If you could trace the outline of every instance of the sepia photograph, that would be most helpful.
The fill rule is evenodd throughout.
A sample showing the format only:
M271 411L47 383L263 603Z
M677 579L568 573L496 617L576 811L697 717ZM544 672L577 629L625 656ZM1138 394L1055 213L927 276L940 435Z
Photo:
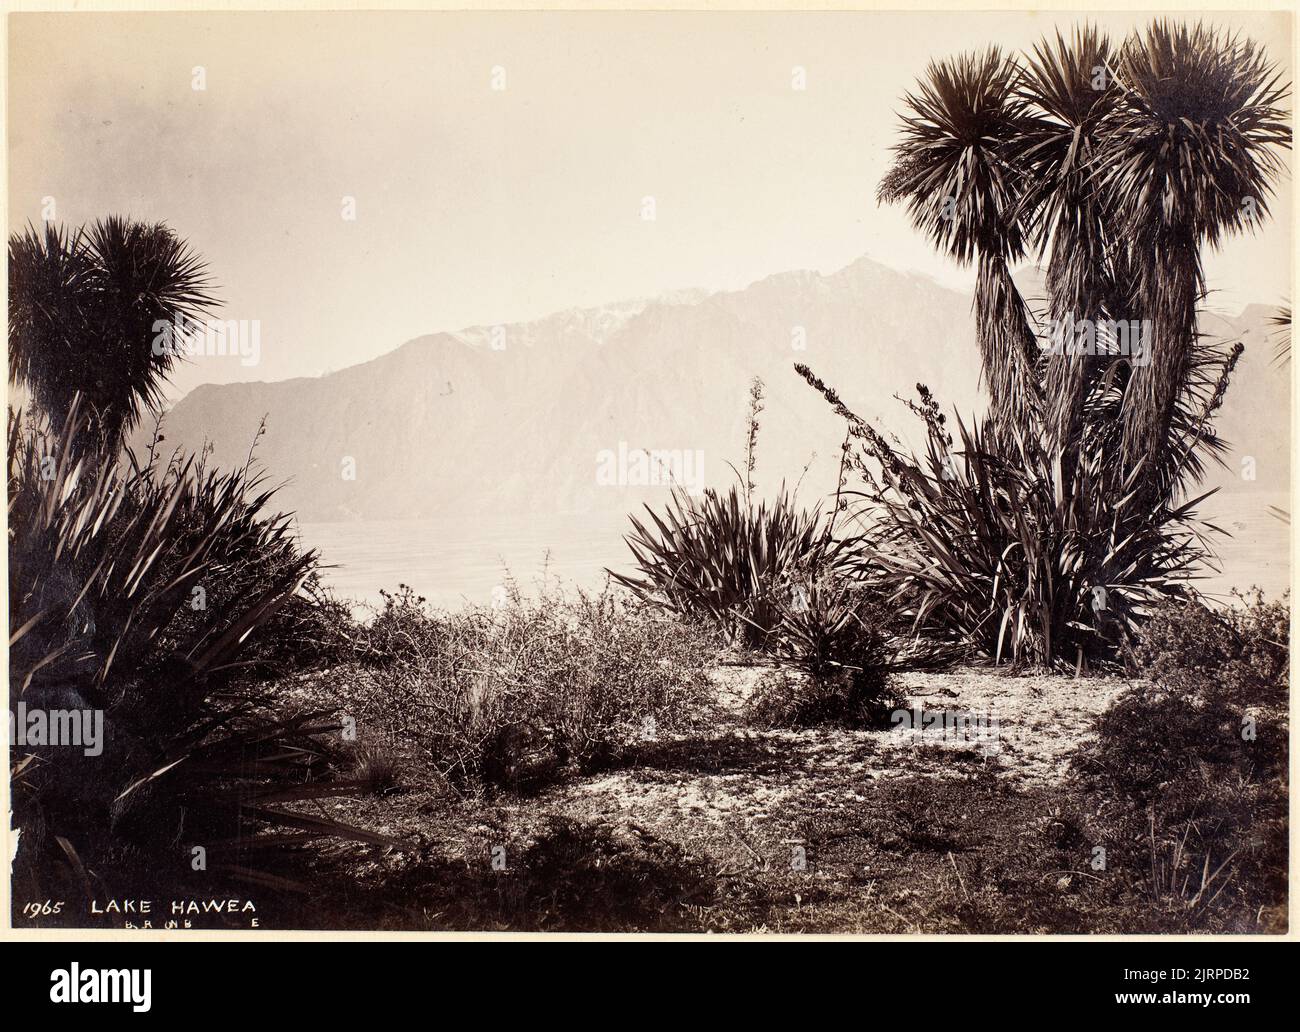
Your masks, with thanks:
M410 933L629 937L1290 937L1290 730L1294 13L1274 10L71 10L6 14L8 934ZM45 986L53 1003L103 1001L123 987L73 966Z

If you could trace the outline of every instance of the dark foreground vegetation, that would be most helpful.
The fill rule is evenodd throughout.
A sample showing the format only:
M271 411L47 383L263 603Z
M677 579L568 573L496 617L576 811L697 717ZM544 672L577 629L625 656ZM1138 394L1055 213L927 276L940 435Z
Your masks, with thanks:
M293 694L374 714L362 724L375 752L356 748L352 777L371 783L371 795L335 802L330 814L406 839L403 851L341 843L299 859L297 875L314 886L307 905L285 904L285 918L319 926L495 930L1123 932L1280 932L1286 925L1287 687L1286 606L1255 602L1224 617L1193 606L1162 609L1134 662L1154 662L1168 679L1082 678L984 667L889 675L892 690L910 706L962 708L997 694L1004 712L1000 750L938 738L910 743L898 727L773 726L766 692L803 675L738 652L711 653L706 673L694 648L661 655L661 680L709 686L672 726L634 725L614 746L561 766L554 752L521 751L482 769L512 772L506 784L487 776L475 787L442 777L422 738L380 700L396 676L348 667L300 677ZM649 642L657 619L633 607L622 635ZM538 690L557 700L568 695L567 680ZM503 619L510 625L527 618L527 605ZM1084 703L1066 701L1061 691L1077 691ZM1193 651L1183 647L1191 634L1204 645Z
M127 449L129 431L154 417L173 354L152 348L156 324L198 322L214 307L203 265L167 227L111 218L79 231L31 230L10 239L10 371L30 404L9 411L10 710L102 712L103 752L32 741L12 749L16 924L121 924L91 904L126 897L255 899L261 927L667 931L1280 932L1286 925L1288 603L1246 597L1225 608L1201 599L1188 578L1213 559L1194 488L1224 446L1210 428L1242 347L1198 334L1202 247L1262 219L1288 136L1279 84L1251 44L1161 22L1116 46L1086 28L1017 59L994 52L935 65L907 103L897 161L881 190L957 261L979 265L976 316L991 407L985 418L951 421L922 385L909 407L925 428L921 456L884 437L805 366L797 370L846 420L839 487L823 513L803 509L794 492L759 493L754 482L763 386L753 384L744 464L730 490L674 494L665 508L634 517L628 539L638 570L593 593L510 588L495 606L442 613L403 587L365 622L329 596L257 467L212 470L205 456ZM993 743L905 736L898 715L911 707L964 713L990 700L1007 709ZM1149 360L1079 342L1101 324L1150 323ZM1022 299L1009 269L1032 248L1047 260L1044 310ZM247 928L243 912L207 920Z

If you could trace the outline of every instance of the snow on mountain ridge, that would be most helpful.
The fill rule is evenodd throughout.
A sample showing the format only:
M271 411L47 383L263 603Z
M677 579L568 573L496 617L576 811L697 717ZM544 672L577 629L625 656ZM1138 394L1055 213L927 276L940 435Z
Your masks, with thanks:
M242 464L262 415L270 416L257 455L275 480L291 478L276 503L298 511L303 520L418 518L482 509L524 512L628 511L662 498L663 491L597 482L596 456L624 447L702 452L706 483L726 484L743 450L748 384L757 375L768 385L759 441L759 481L764 491L795 480L816 452L804 489L810 500L833 485L844 425L791 368L805 362L863 418L915 445L916 423L894 395L909 396L917 382L927 383L945 408L967 416L982 405L970 296L864 257L830 274L802 270L769 276L735 291L688 291L559 312L527 323L477 327L420 337L382 356L321 378L203 387L192 392L167 415L168 442L193 449L210 440L217 465ZM1259 460L1260 475L1277 484L1288 444L1276 434L1276 410L1289 405L1289 388L1249 346L1220 422L1226 436ZM1257 330L1235 321L1240 333Z

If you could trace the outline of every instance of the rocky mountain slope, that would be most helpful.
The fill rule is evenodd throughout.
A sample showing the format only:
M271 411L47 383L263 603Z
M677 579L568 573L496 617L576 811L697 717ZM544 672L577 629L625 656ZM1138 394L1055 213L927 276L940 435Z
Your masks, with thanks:
M268 421L256 453L275 481L288 480L278 500L306 521L410 519L503 510L553 513L626 510L663 496L667 487L637 483L638 469L625 458L639 449L656 451L680 475L702 473L699 484L726 484L742 462L748 383L756 375L766 382L757 479L764 490L803 479L800 495L810 500L833 487L843 424L793 370L795 361L808 364L860 414L912 442L917 422L896 399L924 381L945 405L968 415L981 405L970 298L919 275L901 273L864 258L831 275L802 271L777 274L735 292L682 292L651 300L563 312L535 322L438 333L412 340L378 359L317 378L202 386L183 398L165 418L166 448L211 445L219 465L242 464L263 415ZM1273 363L1266 306L1252 306L1236 317L1207 316L1206 332L1241 337L1248 346L1218 428L1235 444L1231 470L1215 478L1233 490L1287 490L1289 463L1289 370ZM1256 481L1244 481L1238 474L1242 454L1256 459Z

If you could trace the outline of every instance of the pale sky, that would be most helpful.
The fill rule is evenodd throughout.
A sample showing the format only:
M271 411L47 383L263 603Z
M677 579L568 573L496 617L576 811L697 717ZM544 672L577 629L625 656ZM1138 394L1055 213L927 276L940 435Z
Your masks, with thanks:
M933 59L993 43L1019 50L1072 17L1058 14L385 13L13 15L9 24L10 231L41 218L43 197L54 197L58 219L74 225L111 212L167 222L209 260L229 318L261 321L262 361L253 368L220 356L193 362L175 376L175 395L202 383L312 375L368 360L424 333L520 320L685 287L734 288L794 267L831 272L863 255L961 287L972 280L934 252L898 209L876 207L875 188L889 162L900 98ZM1207 272L1222 307L1279 303L1290 291L1290 178L1286 179L1269 228L1207 259ZM1290 80L1289 14L1213 14L1212 19L1262 42ZM1150 19L1126 14L1093 18L1116 36ZM644 196L656 198L656 221L640 218ZM792 67L806 68L806 90L791 89ZM342 197L356 198L356 221L342 219ZM194 67L202 66L207 89L192 89ZM491 89L497 67L505 71L505 90Z

